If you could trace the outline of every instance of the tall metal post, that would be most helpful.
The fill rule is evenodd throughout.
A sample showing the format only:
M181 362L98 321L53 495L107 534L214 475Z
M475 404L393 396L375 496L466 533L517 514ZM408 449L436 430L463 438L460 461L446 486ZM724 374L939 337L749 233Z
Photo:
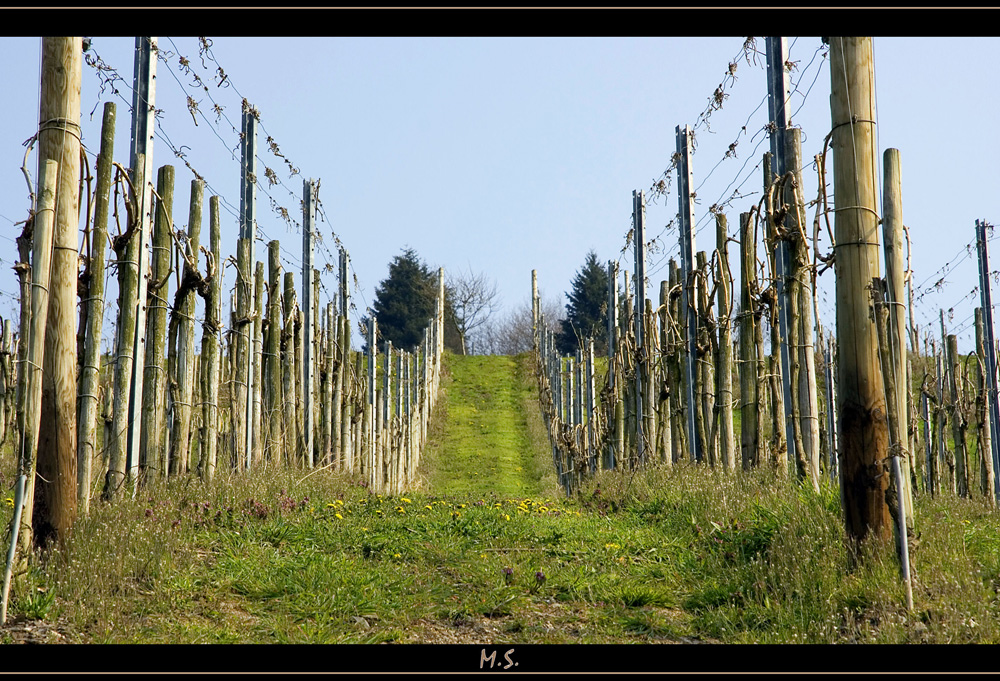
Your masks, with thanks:
M256 224L256 180L257 162L256 158L257 124L256 111L248 104L244 104L242 115L241 161L240 225L239 238L248 240L250 265L246 273L248 282L247 293L254 290L254 275ZM245 464L248 471L251 467L253 446L253 425L252 421L253 407L253 353L249 350L246 355L247 369L246 419L245 452ZM260 310L253 310L253 303L249 301L246 307L249 315L259 314ZM249 336L251 325L244 325ZM304 277L305 282L311 281L311 277ZM248 348L252 347L248 342Z
M765 42L766 49L769 121L773 124L770 134L770 148L774 164L774 173L781 178L789 169L787 165L785 140L789 117L785 104L788 98L788 78L785 66L787 59L787 45L784 37L766 37ZM790 266L790 255L787 241L779 239L776 246L775 264L779 341L785 416L784 420L789 461L796 461L794 430L792 422L793 408L791 378L791 358L788 342L790 326L790 292L785 282Z
M303 406L304 428L303 438L306 449L306 460L310 469L314 464L314 416L313 412L314 362L315 349L314 344L314 284L313 269L314 251L313 236L315 228L316 202L316 184L314 180L303 180L302 271L303 303L302 307L303 319L303 358L302 377L304 382L303 389Z
M637 357L636 366L636 391L635 395L636 405L636 461L641 464L645 458L643 424L643 393L648 367L645 358L644 335L645 285L644 194L641 190L633 192L634 242L635 252L635 275L634 279L635 293L635 332Z
M142 350L145 341L147 282L149 264L148 249L152 225L152 172L156 58L152 55L157 43L157 37L136 37L135 48L130 155L131 180L139 195L139 224L138 290L135 331L133 343L133 358L129 405L126 464L127 478L131 481L133 494L138 477L139 457L141 436L142 382L145 354Z
M700 440L696 423L696 403L694 393L696 371L697 319L697 308L696 297L692 294L695 240L693 230L693 208L691 200L692 187L690 138L692 130L686 126L676 126L676 150L679 155L678 172L678 192L680 223L681 279L682 289L681 306L686 322L686 347L685 358L687 421L690 445L697 463L702 461L704 444Z
M977 238L977 246L980 280L981 302L984 316L986 360L986 383L991 433L991 452L995 474L994 479L994 490L996 498L1000 502L1000 402L998 404L996 344L994 338L994 327L992 309L992 297L989 277L990 273L987 237L986 233L987 225L985 221L976 220Z

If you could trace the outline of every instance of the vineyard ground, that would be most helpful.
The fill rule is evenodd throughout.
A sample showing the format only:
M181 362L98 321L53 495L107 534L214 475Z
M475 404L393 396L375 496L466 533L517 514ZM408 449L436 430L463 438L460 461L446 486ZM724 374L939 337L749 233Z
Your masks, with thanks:
M916 499L918 537L912 548L915 611L907 614L895 562L871 558L852 571L845 545L837 490L825 486L819 496L764 471L734 477L691 466L599 475L573 500L559 494L526 357L446 357L445 392L430 430L431 443L421 473L422 487L399 497L373 494L356 480L331 471L265 470L248 475L220 475L210 488L195 479L170 481L109 504L95 502L64 549L48 552L15 586L8 625L0 631L0 642L153 643L685 643L1000 642L1000 531L984 503L947 497ZM4 490L12 487L13 457L8 446L0 470ZM9 523L11 500L1 505L0 522Z

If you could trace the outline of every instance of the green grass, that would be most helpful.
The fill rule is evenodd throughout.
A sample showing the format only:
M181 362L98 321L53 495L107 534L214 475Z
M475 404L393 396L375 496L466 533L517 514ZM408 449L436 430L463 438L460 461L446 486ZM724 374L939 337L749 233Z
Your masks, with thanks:
M993 512L980 500L914 497L920 535L912 547L915 611L908 613L893 551L881 546L853 568L846 548L838 490L825 486L818 495L765 471L730 476L684 463L635 473L602 472L570 500L558 493L526 358L448 357L443 398L431 427L432 444L423 462L424 488L393 497L371 493L360 481L329 471L270 470L244 475L221 471L210 488L195 479L172 480L111 503L94 502L90 516L79 520L65 548L37 557L31 570L19 578L9 611L14 621L43 620L62 630L68 640L87 643L376 643L380 642L511 643L616 643L699 640L732 643L1000 642L1000 535ZM4 481L11 480L12 458L8 449L0 461ZM9 521L9 505L2 503L0 523Z
M556 494L555 479L548 448L526 356L457 356L449 353L445 355L441 423L431 439L427 454L430 489L447 494L483 494L491 492L501 496L518 495Z

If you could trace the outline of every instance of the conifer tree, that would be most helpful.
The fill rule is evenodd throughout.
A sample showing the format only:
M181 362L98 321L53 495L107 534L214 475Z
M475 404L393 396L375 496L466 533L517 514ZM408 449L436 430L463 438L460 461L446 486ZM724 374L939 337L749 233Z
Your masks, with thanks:
M583 266L572 281L572 289L566 295L569 300L566 306L566 318L561 321L561 330L557 336L557 349L564 354L575 352L588 337L593 337L595 346L595 353L601 355L607 353L607 318L606 303L608 295L608 278L606 269L599 262L596 254L592 249L587 255Z

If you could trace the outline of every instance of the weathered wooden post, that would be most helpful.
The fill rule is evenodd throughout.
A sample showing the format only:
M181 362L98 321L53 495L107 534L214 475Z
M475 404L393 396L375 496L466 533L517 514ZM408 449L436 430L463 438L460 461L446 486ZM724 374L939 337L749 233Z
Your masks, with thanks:
M171 316L176 319L177 333L176 369L177 375L176 397L174 401L173 429L170 440L171 445L169 453L170 473L186 473L189 467L192 421L193 417L192 400L194 393L194 329L195 297L194 283L198 276L197 268L203 207L203 180L193 179L191 183L188 226L187 258L182 256L177 262L177 268L183 267L183 277L176 296ZM192 263L196 269L191 270Z
M81 324L81 331L86 330L86 337L81 365L78 399L77 467L77 500L79 512L85 515L89 512L92 463L96 447L96 427L100 381L100 347L103 325L105 289L105 271L109 199L113 167L114 130L116 118L116 104L108 101L104 107L100 151L97 164L97 188L94 209L93 231L90 244L91 250L85 272L86 300L81 301L81 308L85 310L86 324Z
M732 296L728 255L728 243L727 220L724 214L716 213L716 237L718 257L716 275L716 281L718 300L718 313L717 318L719 355L716 370L716 393L718 402L721 406L718 417L720 429L719 446L722 466L727 472L735 470L735 443L733 413L731 316Z
M218 196L211 196L209 203L210 250L214 269L205 301L205 320L203 324L201 374L202 387L205 393L202 426L199 439L201 455L199 462L199 473L204 480L210 482L214 477L218 459L218 447L219 413L218 406L220 379L220 357L218 343L218 334L221 329L222 266L220 244L221 234Z
M845 520L848 536L857 543L871 537L888 540L891 534L891 521L885 499L888 476L879 474L888 455L884 389L878 373L878 349L873 318L870 284L879 274L877 235L872 87L873 73L871 37L835 37L830 39L832 138L834 169L838 365L837 377L840 444L843 450L843 485Z
M975 318L976 344L976 354L979 361L978 370L976 410L977 440L977 452L980 462L980 482L982 494L987 498L991 506L996 507L996 500L993 494L995 473L992 458L992 433L989 420L988 377L986 372L984 315L982 307L977 307L974 312Z
M42 38L42 67L38 136L39 170L49 159L58 161L48 303L42 376L41 421L46 424L38 434L37 471L32 522L37 545L43 545L52 539L65 540L77 515L77 437L76 404L77 382L76 311L78 255L80 140L79 132L82 53L80 37Z
M955 472L955 492L962 497L969 497L966 437L967 425L963 408L964 398L964 392L961 375L962 368L957 348L957 336L950 333L947 337L946 352L946 359L948 367L949 388L952 398L949 411L951 419L954 448Z
M17 449L19 476L25 476L23 512L19 520L20 528L10 530L19 532L18 539L19 563L25 566L34 543L33 534L38 531L32 517L36 511L36 486L38 444L42 419L41 409L43 394L45 346L51 284L51 265L53 254L53 236L56 217L56 196L59 183L59 162L48 157L40 165L38 185L38 203L35 215L31 263L31 297L21 302L30 312L28 326L22 329L25 362L20 373L22 389L18 391L23 403L18 413L19 419ZM45 533L51 532L50 508L45 508L43 518L48 528Z
M250 453L246 463L248 469L262 463L264 453L262 384L263 378L263 331L265 275L263 261L256 261L254 279L254 297L252 321L251 365L250 374L250 401L252 405L250 437Z
M669 467L673 462L673 438L671 424L672 399L673 393L670 378L670 361L672 332L669 326L672 321L668 314L670 303L670 289L668 280L661 280L659 296L659 342L660 352L658 362L659 371L658 386L658 420L657 431L659 435L660 462Z
M296 394L295 340L294 335L295 314L297 303L293 272L284 272L283 314L281 341L282 365L282 383L284 426L284 461L289 465L293 465L297 462L296 457L298 450L299 435L295 404Z
M793 367L796 362L797 380L795 384L802 451L800 458L807 464L813 489L819 492L820 466L820 453L819 412L817 390L817 373L815 365L814 328L813 312L815 305L813 294L814 274L811 267L805 229L807 224L803 194L801 139L802 130L798 128L788 128L785 132L786 173L784 202L790 208L785 217L786 233L790 241L784 242L788 252L788 288L791 305L789 319L797 323L789 329L791 345L788 354Z
M152 237L152 246L147 319L144 369L142 385L143 402L142 417L142 440L139 460L129 467L128 477L134 494L141 474L147 482L151 476L165 476L166 452L166 414L164 397L167 393L166 353L167 301L169 286L174 178L174 167L167 165L158 169L156 215Z
M697 416L698 436L704 444L703 451L709 465L714 468L716 462L715 445L713 438L714 397L711 393L715 382L712 364L710 321L710 304L706 277L708 272L707 255L703 250L696 253L696 276L694 284L699 313L698 320L698 363L696 369L697 390L696 395L698 402Z
M757 264L755 235L749 213L741 213L740 218L741 280L741 300L739 330L741 413L741 460L744 471L757 467L763 462L761 416L759 406L759 361L755 339L755 328L759 325L760 312L756 296L757 290L756 270Z
M892 364L894 351L889 329L890 323L885 294L883 290L884 281L876 278L872 282L881 365L883 369L883 383L886 396L886 417L890 441L891 461L891 470L895 487L896 542L905 589L907 609L912 610L912 589L909 574L909 558L907 529L908 525L904 492L904 483L898 450L902 448L903 442L894 438L900 434L897 418L899 411L897 404L899 397L894 379L885 368Z
M889 371L895 385L897 410L896 423L899 431L893 435L893 440L902 445L901 460L904 500L906 504L906 516L912 527L913 518L912 491L910 482L911 454L908 450L909 436L909 414L907 408L908 387L909 383L906 344L906 323L904 311L904 284L905 272L903 256L903 232L900 153L898 149L888 148L883 155L884 178L883 183L883 237L886 272L887 300L889 307L889 330L893 352L891 367L882 368Z

